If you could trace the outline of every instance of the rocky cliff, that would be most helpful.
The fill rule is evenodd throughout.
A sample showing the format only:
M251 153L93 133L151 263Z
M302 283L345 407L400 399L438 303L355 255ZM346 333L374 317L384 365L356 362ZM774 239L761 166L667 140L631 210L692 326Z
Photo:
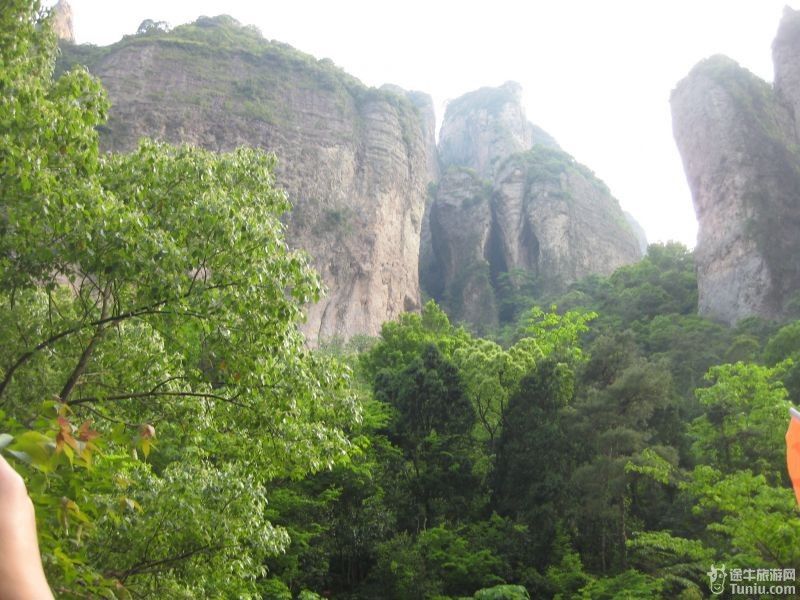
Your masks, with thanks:
M541 129L528 121L521 103L522 88L517 82L507 82L498 88L487 87L468 93L448 103L440 135L439 148L440 161L444 167L452 165L471 168L483 177L491 177L501 161L512 154L529 149L535 144L558 148L554 139Z
M421 281L427 292L441 303L453 320L470 322L479 328L496 326L498 322L498 307L492 280L492 266L490 260L490 245L493 226L492 201L493 189L491 183L479 177L473 169L452 166L447 168L436 188L430 208L430 251L431 261L421 269Z
M70 43L74 43L73 16L71 7L66 0L59 0L52 10L52 25L58 39Z
M800 14L787 8L774 45L775 85L771 86L726 57L716 56L699 63L673 92L671 100L674 134L685 168L699 224L696 253L700 314L732 324L748 316L781 319L790 315L792 302L800 288L800 261L796 260L800 246L800 156L798 151L797 120L800 103L800 66L797 50L800 46Z
M65 46L62 67L75 62L86 64L107 88L112 104L109 122L102 132L102 142L109 150L129 150L141 136L200 145L215 150L229 150L243 144L274 151L279 158L277 178L295 205L287 221L289 242L309 252L328 289L327 297L309 308L305 330L310 340L378 333L382 322L419 306L418 262L421 226L428 184L437 176L432 99L421 93L406 93L397 88L379 90L368 88L326 60L319 61L284 44L264 40L256 29L242 26L229 17L204 18L168 32L158 28L140 28L141 33L108 47Z
M641 254L644 255L647 253L648 243L647 235L644 229L631 213L624 211L623 213L628 224L637 240Z
M641 257L640 245L620 206L603 183L590 171L561 150L550 135L528 122L520 102L520 87L513 82L497 88L484 88L449 103L440 134L439 154L445 169L430 206L431 264L423 266L421 278L427 292L442 303L454 319L471 322L477 329L514 317L514 300L522 293L535 298L562 291L567 285L590 274L606 274Z
M129 151L144 136L225 151L244 144L274 151L279 158L277 178L295 205L286 219L288 242L309 252L329 291L322 301L309 307L305 331L312 344L329 338L378 333L383 322L420 306L420 281L454 318L485 330L513 317L513 298L556 292L587 274L605 274L640 257L637 241L615 199L592 173L559 149L554 139L525 118L519 85L511 82L497 88L483 88L449 103L436 148L434 108L430 96L392 86L370 89L326 60L319 61L284 44L265 41L256 29L242 26L229 17L203 18L168 32L167 24L146 20L136 34L108 47L64 45L59 69L82 63L102 80L112 101L110 118L100 135L106 150Z

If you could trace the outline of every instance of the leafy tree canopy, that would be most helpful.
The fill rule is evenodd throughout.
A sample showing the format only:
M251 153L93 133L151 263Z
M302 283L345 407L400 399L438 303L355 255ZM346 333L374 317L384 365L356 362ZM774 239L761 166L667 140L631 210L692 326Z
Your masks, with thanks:
M321 285L302 255L288 249L279 217L290 205L273 184L274 157L247 148L221 155L145 141L132 154L109 156L99 153L96 127L104 122L108 104L101 86L80 67L53 81L55 38L30 2L11 0L0 14L0 333L0 431L9 433L4 449L18 459L43 519L41 547L51 582L58 593L104 597L129 593L167 597L258 596L264 558L282 550L289 541L285 531L266 520L267 484L277 478L296 478L343 461L352 447L345 431L360 418L349 390L347 372L332 359L308 353L298 329L302 304L318 297Z

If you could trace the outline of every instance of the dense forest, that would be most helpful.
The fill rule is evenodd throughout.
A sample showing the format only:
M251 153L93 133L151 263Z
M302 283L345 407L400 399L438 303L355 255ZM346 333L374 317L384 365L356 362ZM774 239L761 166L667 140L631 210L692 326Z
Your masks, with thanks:
M609 276L584 279L556 298L540 298L510 280L502 299L505 324L482 338L451 322L435 302L384 325L381 335L308 349L297 328L305 304L320 296L322 286L303 254L287 248L281 217L291 206L273 178L274 157L248 148L224 154L145 141L131 154L101 154L97 131L109 111L103 88L80 67L53 79L57 42L28 0L9 0L0 14L0 447L23 475L36 508L44 567L57 598L482 598L701 598L709 595L709 568L782 570L788 583L800 564L800 521L784 462L788 408L800 389L800 322L776 323L749 318L730 328L697 316L697 284L692 253L678 244L651 245L644 259Z

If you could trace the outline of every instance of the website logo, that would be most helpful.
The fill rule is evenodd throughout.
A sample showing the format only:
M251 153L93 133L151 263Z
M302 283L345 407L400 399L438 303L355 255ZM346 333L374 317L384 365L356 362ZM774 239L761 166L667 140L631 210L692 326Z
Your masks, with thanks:
M707 574L709 578L709 587L712 594L717 595L722 594L725 589L725 583L728 575L727 573L725 563L718 567L716 565L712 564Z

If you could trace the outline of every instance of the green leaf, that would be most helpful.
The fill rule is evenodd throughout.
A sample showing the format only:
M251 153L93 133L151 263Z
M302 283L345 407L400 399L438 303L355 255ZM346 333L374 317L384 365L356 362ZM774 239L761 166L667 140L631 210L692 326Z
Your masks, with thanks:
M10 452L19 458L39 468L44 468L48 466L52 448L54 444L51 438L37 431L26 431L16 437L13 443L9 448Z

